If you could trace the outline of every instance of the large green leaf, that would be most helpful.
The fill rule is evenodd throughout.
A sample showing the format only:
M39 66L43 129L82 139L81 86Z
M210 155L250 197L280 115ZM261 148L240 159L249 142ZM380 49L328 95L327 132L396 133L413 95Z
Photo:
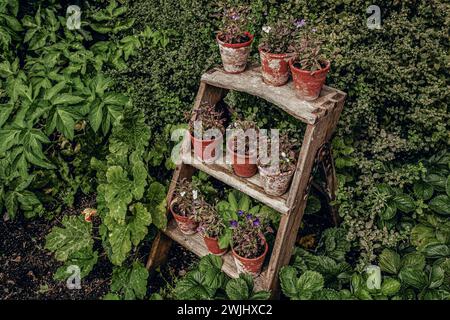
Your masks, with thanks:
M400 255L394 251L386 248L382 252L379 257L379 265L382 271L387 272L391 274L397 274L400 270L401 266L401 262Z
M128 229L130 233L131 241L136 247L143 239L146 235L148 231L148 227L152 222L152 217L143 204L139 203L134 205L133 216L128 224Z
M402 282L403 282L407 285L415 288L421 290L427 287L428 283L428 278L424 271L418 270L416 268L410 267L405 267L400 271L399 276Z
M395 279L391 278L385 278L381 286L381 291L383 295L388 296L393 296L398 293L401 287L401 283Z
M111 291L123 297L123 299L128 300L142 299L146 296L147 286L148 272L146 268L139 262L134 262L131 268L123 267L114 267L113 272L111 283Z
M66 261L69 256L81 250L92 248L93 242L91 235L92 228L92 224L85 221L82 216L64 216L62 222L63 227L54 227L50 233L46 237L46 241L45 248L55 253L56 259L60 261Z
M80 269L80 277L82 278L86 276L90 273L97 262L98 258L98 254L96 251L92 251L92 248L85 248L72 254L71 254L63 266L59 267L53 277L57 280L64 280L68 278L71 274L70 272L67 272L69 266L74 265L78 266Z
M432 210L439 214L444 215L450 215L450 196L446 195L438 195L430 201L429 206Z
M395 196L392 199L396 206L396 207L402 211L407 213L413 211L415 208L416 207L414 201L409 195L405 194L399 194Z
M432 196L434 192L434 190L433 186L425 182L421 181L417 182L416 182L413 187L415 195L420 199L427 200L429 200Z
M164 186L160 183L155 181L155 182L151 183L147 191L148 196L147 197L149 210L151 215L153 224L160 229L165 229L167 224L166 205L166 190Z

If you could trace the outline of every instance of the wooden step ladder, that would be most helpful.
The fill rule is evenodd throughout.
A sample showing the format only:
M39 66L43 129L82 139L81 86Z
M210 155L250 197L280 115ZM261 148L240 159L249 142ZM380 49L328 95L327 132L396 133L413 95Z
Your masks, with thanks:
M236 176L229 165L209 164L199 161L191 161L195 158L184 151L191 142L188 136L184 139L181 154L182 163L176 167L167 195L167 205L171 202L178 180L185 178L190 179L196 170L200 170L279 212L281 217L270 259L263 267L263 272L255 280L255 289L272 290L272 297L278 296L278 274L281 267L289 264L306 205L310 187L312 183L312 168L322 168L326 180L322 189L329 201L334 200L337 183L331 150L328 143L335 129L344 104L346 93L324 85L319 98L311 102L305 101L296 97L292 82L280 87L267 86L262 80L260 67L250 67L243 74L228 74L218 68L210 70L201 77L201 84L194 104L193 111L197 110L202 102L208 102L213 105L222 101L230 90L244 92L265 99L307 125L295 173L289 191L281 197L268 196L264 191L259 174L247 179ZM165 262L172 242L177 242L200 257L207 255L208 251L200 234L189 236L183 234L177 229L176 224L169 213L169 222L166 230L160 231L154 240L146 267L151 269ZM239 277L231 253L227 253L223 258L223 271L233 278ZM338 217L335 213L335 223Z

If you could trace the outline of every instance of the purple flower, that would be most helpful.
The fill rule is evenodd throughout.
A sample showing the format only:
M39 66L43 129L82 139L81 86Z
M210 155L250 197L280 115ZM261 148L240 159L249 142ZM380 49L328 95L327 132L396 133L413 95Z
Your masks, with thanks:
M237 212L239 216L241 216L245 213L241 210L240 210Z
M260 226L260 222L259 218L256 218L253 222L253 226L257 227Z
M250 214L247 214L246 217L249 221L250 220L254 217Z
M236 228L238 226L238 222L236 220L232 220L231 222L230 220L230 225L232 228Z
M305 19L300 19L302 20L296 20L294 23L294 25L298 28L303 27L306 23Z

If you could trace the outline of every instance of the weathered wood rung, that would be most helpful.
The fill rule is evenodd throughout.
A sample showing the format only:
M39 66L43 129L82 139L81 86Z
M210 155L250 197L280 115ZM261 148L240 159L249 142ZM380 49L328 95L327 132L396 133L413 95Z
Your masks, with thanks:
M261 76L260 67L251 67L243 73L237 75L225 73L222 69L216 68L209 71L202 76L201 81L216 87L248 93L252 95L260 97L274 104L284 111L296 118L308 124L316 124L324 114L323 110L329 109L327 105L330 99L336 100L340 96L345 96L345 93L325 85L322 90L319 98L313 101L307 101L299 99L296 95L292 82L280 87L269 86L264 83Z
M263 183L258 173L250 178L242 178L234 174L232 168L225 164L207 164L195 158L194 155L184 154L183 153L182 158L183 163L190 165L199 170L204 172L222 182L246 194L260 202L272 208L282 214L287 214L289 210L286 203L288 193L285 194L279 197L271 196L264 192Z
M164 234L198 256L201 257L205 256L209 254L209 252L205 244L201 235L197 233L193 235L186 235L180 232L176 225L174 218L169 223L166 230L165 229ZM236 278L239 277L235 263L232 255L230 251L222 256L223 263L222 267L222 271L232 278ZM267 267L267 265L263 271L255 280L255 288L260 290L264 289L264 283Z

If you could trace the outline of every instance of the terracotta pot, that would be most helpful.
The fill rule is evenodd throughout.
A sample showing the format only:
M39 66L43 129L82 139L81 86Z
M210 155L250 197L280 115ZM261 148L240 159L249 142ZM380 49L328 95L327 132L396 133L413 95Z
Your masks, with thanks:
M245 71L249 54L250 54L252 41L253 43L254 36L248 32L245 32L245 35L249 37L250 40L244 43L232 44L226 43L220 40L220 34L217 35L216 39L219 45L219 47L223 65L225 72L235 74Z
M235 152L232 147L234 141L231 139L227 146L228 151L232 156L232 167L236 175L241 177L248 178L254 176L257 172L257 166L256 162L257 156L256 154L248 155L242 155Z
M219 246L218 239L216 238L212 238L205 236L203 237L204 241L210 253L215 254L213 255L221 256L225 254L228 250L228 248L222 249Z
M237 269L238 273L246 273L250 274L255 277L256 276L260 274L265 258L266 255L268 251L268 245L266 241L265 244L265 248L264 253L260 256L256 258L250 259L239 256L234 250L232 247L232 252Z
M170 210L176 221L177 225L179 229L183 234L190 235L195 234L197 231L198 223L193 220L189 217L186 217L175 213L174 208L173 208L176 202L177 201L172 201L171 205L170 206Z
M191 133L191 140L194 152L194 155L198 158L205 161L212 161L216 159L216 153L215 151L217 147L224 140L221 138L211 139L209 140L205 139L201 140L196 138ZM208 150L205 149L209 146Z
M274 86L281 86L287 83L289 78L289 61L294 58L294 53L276 54L265 51L260 45L259 50L261 62L261 69L263 80L266 84Z
M326 67L316 71L310 72L312 71L304 70L300 69L294 66L294 62L292 59L289 63L293 78L294 84L298 97L304 100L310 101L318 98L326 79L326 77L330 69L330 63L328 60L326 63Z
M290 170L292 171L282 173L276 172L269 167L265 167L258 165L258 169L261 179L263 182L264 191L269 195L276 196L280 196L287 192L288 189L295 171L296 170Z

